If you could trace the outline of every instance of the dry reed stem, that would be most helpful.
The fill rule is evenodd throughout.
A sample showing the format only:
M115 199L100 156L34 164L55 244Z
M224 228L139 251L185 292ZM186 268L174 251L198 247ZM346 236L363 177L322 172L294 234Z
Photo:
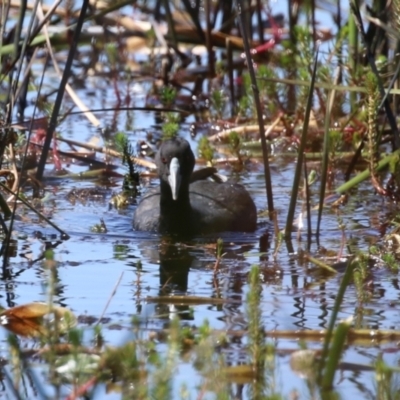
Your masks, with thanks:
M88 120L96 127L98 127L102 124L100 122L89 109L80 99L68 83L66 85L66 89L71 98L77 106L83 113ZM48 33L47 27L48 23L43 26L43 32L45 36L48 49L55 69L61 80L61 76L62 78L62 73L59 67L53 51ZM40 21L44 19L43 10L39 3L38 12L38 17Z

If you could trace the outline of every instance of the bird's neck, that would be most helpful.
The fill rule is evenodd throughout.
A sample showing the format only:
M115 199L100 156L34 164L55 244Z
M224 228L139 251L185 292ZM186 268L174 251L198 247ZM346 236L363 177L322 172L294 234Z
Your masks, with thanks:
M190 208L189 185L182 182L177 199L173 200L170 186L165 182L161 182L161 187L160 206L162 214L165 209L165 212L172 212L175 210L179 213L190 212L191 206Z
M160 211L160 231L165 233L190 234L192 227L191 219L192 211L190 203L188 184L184 185L181 184L177 200L173 200L171 190L168 184L161 182Z

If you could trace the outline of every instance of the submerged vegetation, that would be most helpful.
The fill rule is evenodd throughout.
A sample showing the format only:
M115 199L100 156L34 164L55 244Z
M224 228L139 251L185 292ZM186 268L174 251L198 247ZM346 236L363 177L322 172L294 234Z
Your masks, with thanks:
M400 0L378 2L360 9L360 2L285 2L285 15L270 1L169 1L67 2L48 5L0 0L0 207L2 282L6 294L12 293L1 313L2 325L10 331L2 359L1 390L7 398L99 398L115 392L128 399L220 399L347 398L336 375L355 373L350 397L399 398L397 358L385 361L391 345L399 341L398 319L384 323L386 310L397 307L399 243L396 206L400 198L398 109ZM122 235L114 230L118 217L130 216L148 181L156 176L153 157L161 141L179 135L196 143L200 166L196 179L212 176L221 182L228 178L215 171L220 168L236 180L254 174L260 226L254 235L177 241L172 237ZM121 260L135 278L129 285L136 309L127 311L129 325L103 317L121 287L122 273L101 314L75 316L69 305L59 273L61 259L77 250L63 247L68 239L81 241L81 234L98 236L96 255L105 242L113 245L112 262ZM79 233L64 228L57 196L71 181L78 184L64 196L74 206L104 199L114 206L109 221L79 221ZM26 259L25 268L37 267L45 297L17 304L11 288L20 274L13 271L19 241L19 251ZM367 231L350 229L346 215L375 202L382 213L371 217L375 234L365 247L356 236ZM197 278L207 281L207 294L196 295L187 284L190 267L199 271ZM158 266L157 296L152 295L145 280L151 263ZM213 321L198 322L194 315L201 307L222 313ZM26 249L33 238L41 241L41 255L35 260ZM358 346L364 349L368 362L344 358ZM128 332L124 343L113 344L109 334L113 329ZM378 304L386 290L383 281L396 293L389 305ZM315 319L303 316L310 302L322 312ZM292 310L279 298L284 292L295 301ZM300 379L286 388L286 371ZM154 305L154 315L144 317L143 305ZM141 256L131 255L129 245L143 250ZM201 252L204 261L200 269L193 260ZM271 328L279 313L287 317ZM37 232L49 228L59 236ZM288 320L296 315L296 329ZM83 131L93 134L85 142Z

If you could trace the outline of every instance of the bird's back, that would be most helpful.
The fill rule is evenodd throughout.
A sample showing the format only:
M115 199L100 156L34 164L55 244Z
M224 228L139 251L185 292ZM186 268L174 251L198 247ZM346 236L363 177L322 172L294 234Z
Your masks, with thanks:
M210 232L233 231L242 231L247 232L256 230L257 214L255 205L251 197L244 187L238 184L228 182L219 184L209 181L199 181L190 185L190 199L194 217L198 220L199 229L203 233Z
M157 232L159 231L160 213L160 187L154 187L156 188L149 189L142 198L134 213L133 220L133 229L140 231L148 231Z
M237 231L250 232L256 230L257 214L255 205L251 197L244 187L238 184L230 183L217 183L209 181L196 181L189 186L191 211L189 217L178 209L169 211L175 218L167 218L167 225L161 224L160 211L160 191L159 187L151 189L145 194L135 211L133 221L133 226L136 230L166 233L181 233L196 234L227 231Z

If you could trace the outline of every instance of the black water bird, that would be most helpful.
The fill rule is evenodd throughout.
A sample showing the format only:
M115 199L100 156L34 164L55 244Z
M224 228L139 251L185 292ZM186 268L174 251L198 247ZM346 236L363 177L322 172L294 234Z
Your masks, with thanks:
M163 141L156 156L156 163L160 180L160 186L151 189L145 194L135 211L133 221L133 226L136 230L183 235L228 231L237 231L250 232L256 230L257 215L255 205L250 195L242 185L228 182L220 183L202 180L191 183L191 177L195 163L195 158L188 142L180 137Z

